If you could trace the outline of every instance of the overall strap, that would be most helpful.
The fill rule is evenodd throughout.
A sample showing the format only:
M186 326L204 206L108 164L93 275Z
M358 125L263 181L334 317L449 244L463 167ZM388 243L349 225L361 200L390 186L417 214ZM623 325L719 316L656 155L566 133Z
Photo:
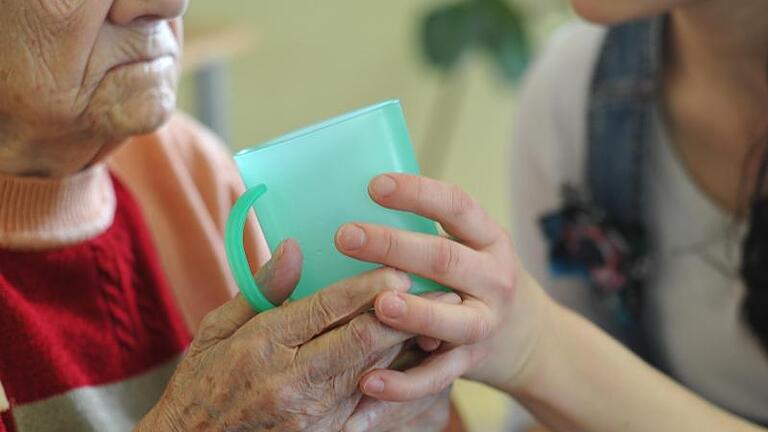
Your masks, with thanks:
M654 102L660 87L661 58L663 39L664 16L615 26L609 31L600 55L592 82L588 115L588 154L586 179L594 202L601 207L611 221L625 226L642 225L643 201L642 173L644 157L644 149L650 133Z
M628 281L617 295L617 318L624 331L624 343L648 361L659 366L658 359L649 343L643 319L643 292L645 263L648 248L644 223L643 175L646 149L653 129L654 104L659 94L662 63L664 24L666 18L662 16L629 23L610 28L597 63L592 82L588 115L588 152L585 176L591 202L603 213L605 223L619 233L625 244L628 258L625 273Z

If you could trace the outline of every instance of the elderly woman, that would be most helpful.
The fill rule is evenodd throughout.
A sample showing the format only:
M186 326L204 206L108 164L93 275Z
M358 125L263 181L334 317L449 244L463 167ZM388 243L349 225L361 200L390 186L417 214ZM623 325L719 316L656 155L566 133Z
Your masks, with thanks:
M0 431L67 430L188 430L340 430L346 422L349 429L389 430L403 426L439 430L447 421L448 405L445 393L407 406L363 400L356 381L365 370L389 365L410 336L385 327L366 311L379 292L408 289L407 279L394 270L378 270L328 288L317 296L256 317L241 296L230 300L235 289L226 268L222 244L223 221L241 186L232 163L215 138L189 118L174 114L182 16L187 0L5 0L0 15L0 331ZM300 271L301 254L295 243L287 242L257 276L276 302L294 287ZM263 243L252 241L251 255L258 266L270 256Z

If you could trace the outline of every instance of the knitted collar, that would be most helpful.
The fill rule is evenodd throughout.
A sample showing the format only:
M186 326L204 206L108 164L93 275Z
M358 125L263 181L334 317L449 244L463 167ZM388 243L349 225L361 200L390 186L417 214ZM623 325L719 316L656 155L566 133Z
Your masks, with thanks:
M72 176L54 179L0 175L0 248L19 250L38 250L64 247L88 240L104 232L112 223L116 207L116 200L113 184L107 166L100 164Z

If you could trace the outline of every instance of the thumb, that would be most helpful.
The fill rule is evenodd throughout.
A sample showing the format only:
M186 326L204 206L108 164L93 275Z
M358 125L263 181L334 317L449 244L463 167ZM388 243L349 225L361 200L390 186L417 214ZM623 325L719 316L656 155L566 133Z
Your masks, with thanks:
M272 303L278 305L283 303L293 291L300 278L303 258L299 245L293 240L287 240L282 243L269 261L261 267L254 277L259 288ZM242 294L238 294L232 299L208 314L201 324L199 338L203 344L228 338L257 314Z
M286 301L297 285L301 276L303 257L301 250L297 242L292 239L288 239L281 244L271 259L256 273L255 278L258 287L273 304L279 305Z

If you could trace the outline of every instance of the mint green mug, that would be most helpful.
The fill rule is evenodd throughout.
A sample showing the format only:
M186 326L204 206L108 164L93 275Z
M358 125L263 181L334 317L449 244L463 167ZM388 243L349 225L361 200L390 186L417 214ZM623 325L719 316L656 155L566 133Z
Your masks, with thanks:
M388 101L311 126L235 155L235 160L247 189L232 209L226 228L225 241L228 260L235 279L242 293L256 311L262 312L275 307L261 292L252 275L243 247L243 230L250 208L255 208L263 232L270 248L274 250L282 241L293 237L304 252L303 270L299 283L289 299L297 300L311 295L323 288L377 267L345 256L335 249L334 239L336 231L344 224L352 221L379 224L416 232L438 234L435 222L416 215L385 209L374 203L368 195L368 183L377 175L390 172L418 174L419 170L399 101ZM417 294L447 290L433 281L413 276L412 292Z

